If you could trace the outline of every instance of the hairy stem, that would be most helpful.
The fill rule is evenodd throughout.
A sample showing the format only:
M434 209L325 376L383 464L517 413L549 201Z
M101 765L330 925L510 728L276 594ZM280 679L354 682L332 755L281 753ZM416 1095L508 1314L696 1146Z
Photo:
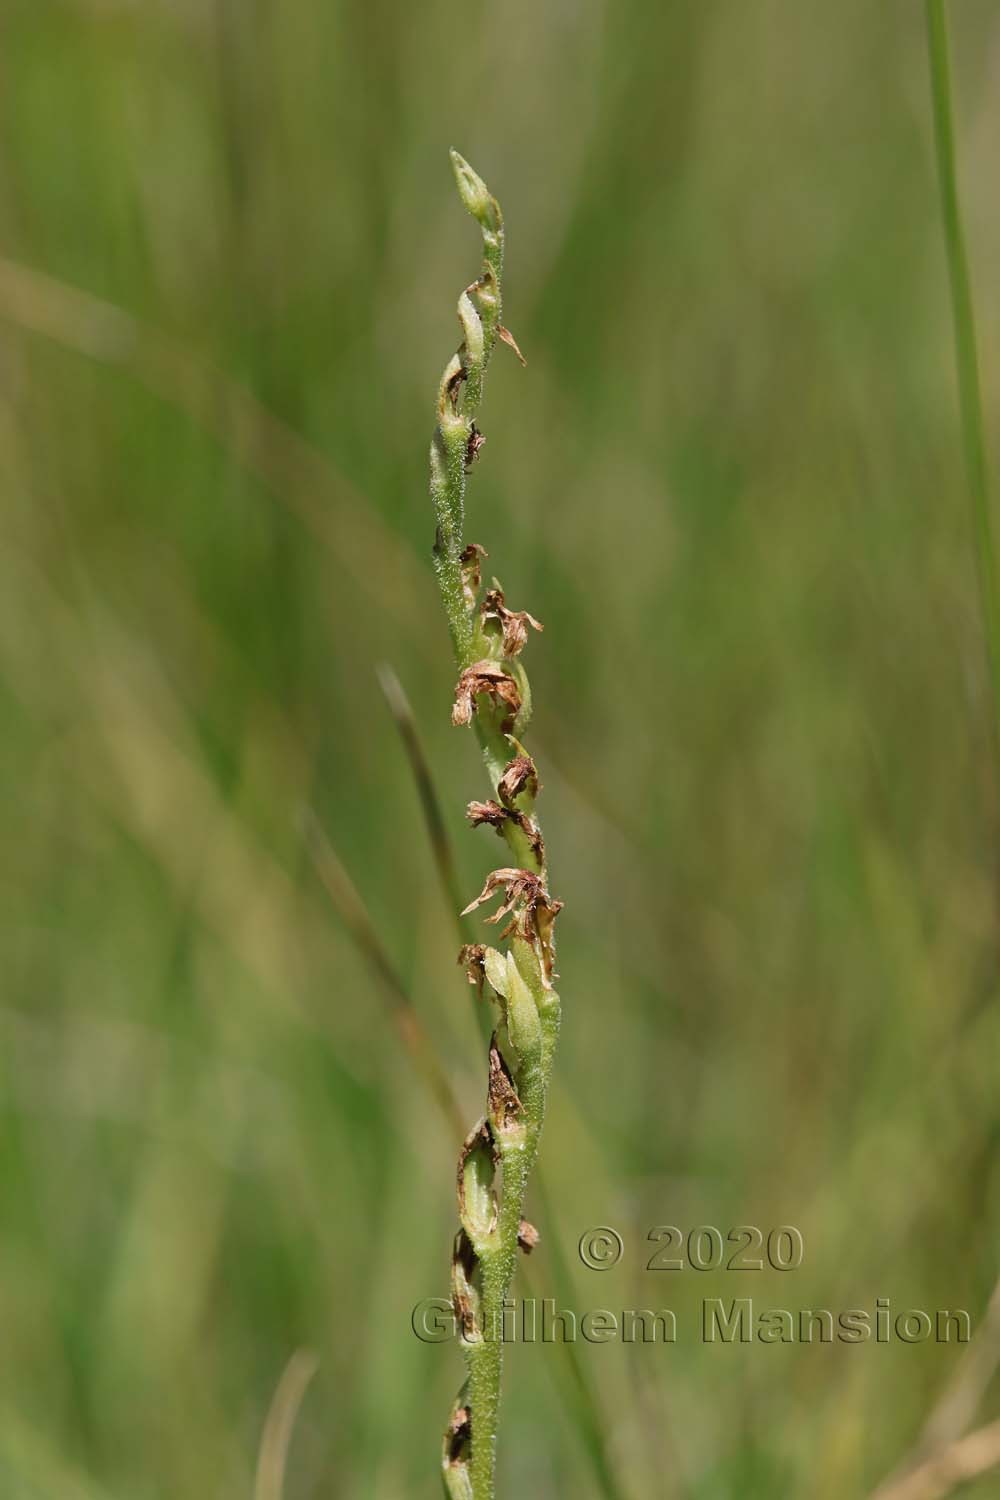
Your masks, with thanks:
M459 944L464 945L470 940L465 917L461 916L455 862L427 750L421 740L416 718L401 682L388 665L378 668L378 677L407 754L423 810L425 825L445 900L455 914ZM600 1488L607 1500L620 1500L621 1492L612 1468L606 1422L574 1343L563 1341L558 1344L562 1378L558 1383L560 1397L588 1452ZM541 1167L536 1163L533 1179L558 1302L572 1301L572 1279L556 1226L555 1214ZM487 1008L480 1004L475 1006L485 1042L489 1043L491 1032ZM529 1296L534 1296L533 1279L522 1266L522 1277Z
M519 658L530 629L542 628L527 612L510 610L497 580L483 593L480 565L486 549L465 541L465 482L484 440L475 423L489 360L498 338L517 348L501 322L503 226L499 205L465 160L451 153L460 196L482 231L484 260L479 278L462 292L457 306L463 341L442 375L430 459L430 488L436 514L435 565L459 674L452 718L455 725L475 724L489 777L490 800L468 805L472 824L488 823L507 843L511 863L494 870L464 916L500 893L504 899L488 923L508 919L497 948L467 944L460 955L471 980L496 1011L489 1047L486 1113L465 1138L458 1164L459 1231L453 1252L452 1293L468 1374L444 1437L442 1469L446 1493L454 1500L493 1500L502 1364L503 1313L520 1244L529 1251L538 1235L522 1218L527 1185L537 1153L559 1023L559 999L553 987L553 923L561 904L548 897L544 841L533 808L539 788L536 769L521 741L531 713L530 688Z

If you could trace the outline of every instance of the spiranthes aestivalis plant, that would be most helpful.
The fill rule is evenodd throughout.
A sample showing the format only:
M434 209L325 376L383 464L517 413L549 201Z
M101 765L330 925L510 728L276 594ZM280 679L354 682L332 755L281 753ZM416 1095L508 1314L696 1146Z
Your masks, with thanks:
M452 1299L468 1374L444 1434L442 1464L445 1492L454 1500L492 1500L502 1361L502 1314L519 1247L529 1253L538 1235L523 1216L526 1187L538 1148L560 1016L560 1002L554 988L554 922L561 905L549 896L544 842L534 811L539 784L535 765L522 742L531 713L531 697L521 655L531 633L543 628L528 611L509 608L501 583L483 584L484 547L465 538L465 485L485 440L476 424L488 362L498 339L520 352L502 322L501 293L504 233L500 207L484 183L457 152L450 153L461 200L481 227L484 256L481 274L458 298L461 344L445 368L440 385L430 459L430 488L437 520L434 561L458 670L452 721L457 726L475 726L491 786L489 799L468 804L471 825L487 825L506 843L505 855L463 915L495 900L498 906L485 920L501 929L494 945L465 946L458 956L483 1003L493 1007L495 1023L488 1051L485 1112L468 1133L457 1160L458 1228L452 1255Z

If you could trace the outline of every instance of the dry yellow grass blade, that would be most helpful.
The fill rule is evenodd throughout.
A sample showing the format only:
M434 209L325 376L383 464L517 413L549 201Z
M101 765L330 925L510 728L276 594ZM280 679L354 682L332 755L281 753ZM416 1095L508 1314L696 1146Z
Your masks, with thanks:
M941 1451L930 1456L908 1473L875 1491L871 1500L941 1500L958 1488L982 1476L1000 1465L1000 1419L956 1441Z
M259 1451L253 1500L281 1500L288 1452L294 1427L303 1399L319 1364L318 1358L311 1350L299 1349L291 1356L278 1383L263 1429Z

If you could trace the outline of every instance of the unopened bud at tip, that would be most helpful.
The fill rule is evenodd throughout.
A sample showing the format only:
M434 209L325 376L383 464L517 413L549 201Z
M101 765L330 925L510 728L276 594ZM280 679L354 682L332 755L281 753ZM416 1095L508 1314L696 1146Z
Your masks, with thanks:
M451 148L450 155L460 196L465 207L483 228L494 231L498 229L501 221L499 207L483 180L457 151Z

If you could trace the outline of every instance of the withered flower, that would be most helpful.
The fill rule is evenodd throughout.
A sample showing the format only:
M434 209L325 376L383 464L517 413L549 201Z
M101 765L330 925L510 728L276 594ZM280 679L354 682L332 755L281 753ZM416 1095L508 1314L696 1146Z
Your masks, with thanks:
M466 470L471 468L486 440L485 436L473 422L470 427L470 431L465 454L465 466Z
M451 1445L449 1453L449 1460L453 1463L460 1461L461 1452L462 1448L468 1445L471 1437L471 1420L469 1407L459 1404L453 1411L449 1425L448 1434Z
M476 801L470 802L467 808L467 816L473 827L486 823L493 827L502 835L506 825L515 826L524 834L533 855L541 867L544 863L544 846L541 832L532 820L525 814L517 810L507 808L492 800L484 802Z
M528 625L537 631L543 631L543 625L526 611L513 611L506 608L504 592L498 587L494 587L487 592L480 607L480 620L483 631L499 630L502 634L504 656L511 657L518 655L526 644Z
M460 560L462 575L463 593L467 607L471 610L475 608L478 592L482 584L481 559L488 556L486 549L477 543L469 543L461 553Z
M489 899L500 887L504 889L505 901L495 914L485 919L489 924L496 924L512 911L519 902L529 907L535 903L542 888L540 877L532 872L512 867L504 867L493 871L489 874L480 894L460 914L467 915Z
M540 868L544 869L545 861L545 853L543 837L537 824L524 813L516 812L510 812L509 816L512 822L515 822L525 836L534 857Z
M535 765L531 757L525 754L518 754L506 766L497 787L498 794L504 804L509 807L521 793L526 791L533 799L539 791L539 783Z
M486 948L484 944L466 944L460 948L458 956L458 964L464 967L469 984L476 987L480 998L482 998L485 975L484 965Z
M511 348L520 362L522 367L526 367L527 362L511 332L505 326L499 326L497 332L501 340Z
M467 1471L471 1441L471 1410L459 1397L444 1435L443 1454L443 1461L446 1471ZM459 1493L450 1488L449 1482L446 1478L446 1488L451 1493Z
M459 1230L455 1238L452 1257L452 1290L451 1299L454 1312L461 1325L462 1333L465 1338L475 1337L477 1330L477 1317L481 1304L480 1293L473 1279L478 1265L478 1257L464 1228Z
M555 977L554 968L555 953L554 940L554 922L564 903L560 901L552 901L545 904L539 902L534 911L535 924L541 950L543 970L543 979L546 987L551 989L551 981Z
M468 1407L459 1406L453 1412L450 1424L450 1432L456 1436L467 1436L470 1424L470 1413Z
M519 1247L523 1250L525 1254L530 1254L540 1241L540 1234L538 1229L523 1217L520 1221L517 1238Z
M501 724L501 731L508 734L513 728L514 720L522 705L521 695L516 681L496 661L482 660L466 668L459 677L455 692L455 700L452 712L452 723L457 726L468 725L476 708L475 698L480 694L489 695L498 704L504 704L510 711Z
M541 946L546 978L551 977L553 957L552 937L554 920L564 903L551 900L540 875L523 869L509 867L495 870L488 876L482 891L462 912L463 916L470 913L493 896L501 887L504 892L504 901L496 912L485 919L488 924L497 924L506 916L511 915L511 921L501 934L501 940L513 932L530 942L536 938Z
M497 1045L495 1032L490 1043L488 1097L490 1117L495 1130L503 1131L509 1124L513 1123L521 1112L522 1106L507 1063Z
M473 801L468 804L466 815L473 827L486 823L498 830L502 829L504 822L509 817L508 810L495 801Z

